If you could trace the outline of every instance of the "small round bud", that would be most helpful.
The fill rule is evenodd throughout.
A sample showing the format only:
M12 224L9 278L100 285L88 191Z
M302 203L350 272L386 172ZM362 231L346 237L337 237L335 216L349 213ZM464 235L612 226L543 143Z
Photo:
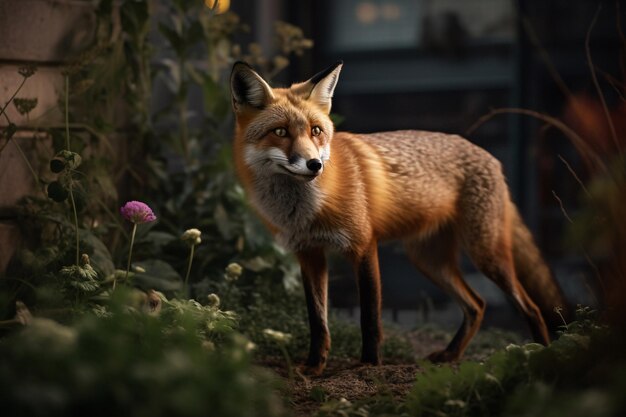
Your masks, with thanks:
M193 228L185 231L181 237L181 240L188 242L191 245L196 245L201 243L201 231L195 228Z
M219 307L220 303L220 299L218 295L214 293L212 293L207 296L208 304L210 306L215 308Z
M226 272L226 278L233 281L238 279L241 275L243 271L243 267L237 263L232 263L227 266L225 270Z

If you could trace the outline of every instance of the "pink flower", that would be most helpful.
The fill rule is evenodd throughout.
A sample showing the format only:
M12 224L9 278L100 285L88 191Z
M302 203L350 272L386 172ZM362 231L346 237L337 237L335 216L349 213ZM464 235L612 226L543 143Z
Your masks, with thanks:
M156 220L157 219L152 210L149 206L142 202L136 201L129 201L120 209L121 215L126 219L136 224L148 223Z

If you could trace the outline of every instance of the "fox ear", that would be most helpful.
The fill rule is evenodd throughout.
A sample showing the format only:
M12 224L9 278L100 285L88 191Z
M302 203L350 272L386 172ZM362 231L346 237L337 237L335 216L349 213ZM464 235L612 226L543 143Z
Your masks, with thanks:
M306 99L314 102L328 113L330 113L332 102L333 93L338 81L339 75L344 61L339 61L328 68L315 75L307 81L296 86L295 90L300 94L307 98Z
M235 111L239 111L242 105L247 105L256 108L262 108L274 99L271 87L264 81L262 77L253 70L247 63L239 61L234 64L231 74L231 91L233 107Z

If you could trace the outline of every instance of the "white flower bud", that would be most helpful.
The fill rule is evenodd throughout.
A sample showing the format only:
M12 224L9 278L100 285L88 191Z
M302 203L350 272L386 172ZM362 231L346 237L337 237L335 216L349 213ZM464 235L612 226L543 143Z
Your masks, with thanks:
M199 243L200 242L196 243L195 242L200 239L201 233L201 231L195 228L193 228L185 231L181 237L181 240L186 241L194 245Z
M220 299L218 295L213 293L212 293L207 296L209 306L217 308L220 304Z
M243 271L243 267L237 263L232 263L227 266L225 270L226 272L226 279L230 281L234 281L238 279L241 275Z
M271 329L264 329L263 331L264 335L273 340L280 343L287 343L292 338L291 334L286 333L278 331Z

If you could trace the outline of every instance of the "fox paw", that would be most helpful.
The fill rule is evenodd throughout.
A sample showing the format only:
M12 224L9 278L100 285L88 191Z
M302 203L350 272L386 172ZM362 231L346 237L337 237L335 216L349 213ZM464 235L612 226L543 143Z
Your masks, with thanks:
M460 357L458 353L450 351L444 349L444 350L437 351L433 352L427 356L428 360L434 363L438 363L451 362L457 361Z

